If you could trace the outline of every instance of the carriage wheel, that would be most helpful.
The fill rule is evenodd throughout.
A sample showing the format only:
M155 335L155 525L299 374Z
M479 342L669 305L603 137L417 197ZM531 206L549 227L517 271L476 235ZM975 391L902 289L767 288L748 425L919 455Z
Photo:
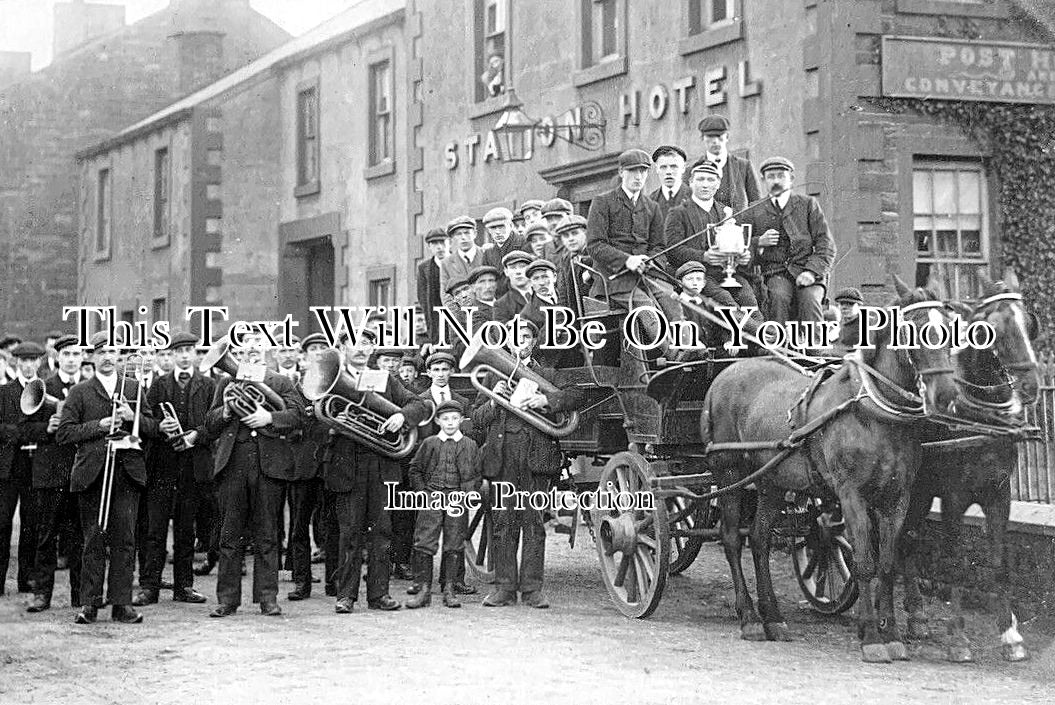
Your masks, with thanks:
M671 549L666 504L657 501L653 511L611 509L607 510L594 509L591 514L603 579L616 608L627 617L642 618L650 616L659 604L666 580ZM638 454L623 452L611 457L601 474L598 485L599 503L604 493L631 493L650 490L649 481L654 476L647 461Z
M472 574L480 583L493 584L495 579L493 556L493 519L488 502L484 502L478 510L471 516L465 540L463 545L468 568Z
M674 533L679 529L710 528L716 527L720 518L718 507L710 502L702 506L697 504L680 520L675 520L670 523L671 537L671 556L669 570L669 575L678 575L688 568L698 556L704 542L704 536L679 536ZM669 516L684 512L690 504L689 500L679 496L666 498L666 508Z
M792 550L792 557L797 581L805 598L816 611L828 615L839 615L851 608L859 597L858 584L852 576L853 566L853 552L850 543L842 534L842 524L831 524L831 513L824 512L819 514L805 537L797 538Z

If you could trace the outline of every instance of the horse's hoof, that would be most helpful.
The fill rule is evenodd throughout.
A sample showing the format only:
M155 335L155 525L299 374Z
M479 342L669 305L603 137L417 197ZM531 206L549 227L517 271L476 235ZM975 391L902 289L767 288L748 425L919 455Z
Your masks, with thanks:
M779 623L768 623L764 625L764 629L766 637L769 641L778 641L789 642L793 640L786 623L783 622Z
M930 637L927 621L910 618L907 622L907 637L912 640L925 640Z
M900 641L886 642L886 647L891 659L895 661L909 661L910 659L906 645Z
M963 645L952 645L947 648L946 660L955 663L968 663L973 661L973 655L969 646Z
M750 622L741 626L741 636L742 640L753 641L767 641L767 634L762 624L755 622Z
M1002 648L1002 656L1004 660L1011 662L1021 662L1029 659L1029 654L1023 643L1018 643L1014 644L1005 644Z
M866 663L891 663L892 659L886 644L878 643L876 644L866 644L861 646L862 654L862 661Z

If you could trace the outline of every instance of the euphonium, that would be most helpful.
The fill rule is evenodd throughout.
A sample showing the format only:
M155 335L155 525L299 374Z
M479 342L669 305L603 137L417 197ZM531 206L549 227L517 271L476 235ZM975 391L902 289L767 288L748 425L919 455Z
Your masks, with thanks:
M46 393L45 382L36 377L28 383L24 389L20 398L20 408L24 415L31 416L43 408L58 414L61 410L62 400Z
M402 459L412 452L417 440L417 428L402 428L398 434L381 432L381 427L392 415L400 411L399 407L381 395L371 392L359 392L349 374L342 369L341 353L336 350L328 349L320 354L316 361L309 366L303 378L302 390L306 398L313 402L314 412L319 420L335 430L380 454L393 459Z
M508 396L496 394L493 389L487 387L482 378L489 372L509 381L511 387L524 377L536 383L541 393L548 396L560 391L551 382L532 370L518 363L516 358L505 350L486 347L483 335L478 334L464 352L460 361L461 369L468 370L472 384L496 403L542 432L554 438L563 438L574 432L579 424L579 415L577 411L546 414L534 409L521 409L510 403Z
M285 404L281 397L264 383L237 379L239 364L229 353L230 342L226 339L219 339L208 351L202 360L199 369L204 372L212 368L230 375L233 380L224 388L223 401L231 410L233 415L240 418L254 413L258 405L270 412L285 411Z

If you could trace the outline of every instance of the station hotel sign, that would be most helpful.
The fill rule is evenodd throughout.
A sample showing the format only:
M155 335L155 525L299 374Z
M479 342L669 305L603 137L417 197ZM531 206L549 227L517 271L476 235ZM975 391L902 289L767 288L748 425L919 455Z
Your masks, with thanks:
M885 96L943 100L1044 104L1055 104L1055 47L1031 44L885 36L882 41L882 91Z

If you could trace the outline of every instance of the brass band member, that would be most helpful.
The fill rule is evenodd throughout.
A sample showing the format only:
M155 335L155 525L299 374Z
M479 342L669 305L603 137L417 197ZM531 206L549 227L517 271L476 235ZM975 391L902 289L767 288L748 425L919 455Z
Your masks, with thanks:
M243 537L251 536L255 546L252 598L265 616L276 616L282 613L277 603L279 560L277 541L277 516L284 489L284 479L292 472L293 456L287 436L302 427L303 400L290 380L269 370L264 371L263 384L283 399L284 409L272 411L257 403L256 411L239 418L224 399L224 392L229 385L247 383L227 377L218 382L206 420L206 431L211 438L218 437L214 451L214 477L217 481L221 521L217 595L219 604L209 615L218 618L234 614L241 603L242 564L245 548ZM247 364L263 365L262 336L255 332L243 337L242 348L247 351Z
M53 594L57 557L58 537L67 527L71 527L67 544L71 607L80 608L82 535L76 498L69 490L75 450L72 446L58 445L55 436L61 416L58 408L45 404L37 414L26 419L24 426L25 440L38 446L33 456L33 483L37 514L37 546L35 560L35 596L26 611L34 613L50 609ZM45 380L44 390L47 395L62 402L66 400L70 389L81 381L80 372L83 352L77 345L76 337L67 335L58 338L53 345L59 366L56 372Z
M100 503L108 498L103 495L104 468L109 451L107 435L119 431L129 434L138 427L138 435L144 438L156 435L157 423L145 413L145 408L133 410L131 404L137 399L142 400L132 370L127 368L119 375L116 368L118 348L107 345L108 334L100 331L90 340L94 351L95 377L73 387L64 405L56 435L58 443L77 445L70 487L77 494L84 541L81 595L83 606L75 621L81 625L96 622L98 609L103 603L102 591L104 575L108 580L107 598L112 607L112 620L126 623L140 623L143 617L131 607L135 543L136 515L140 493L146 481L146 472L142 450L131 448L116 451L113 472L113 482L109 497L108 527L104 533L100 521Z
M334 434L324 455L326 488L335 494L335 505L340 534L340 565L338 569L336 613L351 614L358 597L362 565L362 551L369 526L369 564L367 576L367 601L370 609L389 611L399 609L401 605L389 595L391 531L391 513L384 511L386 492L385 482L400 482L401 471L399 462L378 454L345 435ZM398 432L404 425L415 426L427 417L428 411L424 401L406 389L390 374L386 380L384 392L374 392L402 408L384 422L382 430L386 432ZM378 338L372 330L366 330L354 340L345 333L342 337L346 370L355 382L365 370Z

